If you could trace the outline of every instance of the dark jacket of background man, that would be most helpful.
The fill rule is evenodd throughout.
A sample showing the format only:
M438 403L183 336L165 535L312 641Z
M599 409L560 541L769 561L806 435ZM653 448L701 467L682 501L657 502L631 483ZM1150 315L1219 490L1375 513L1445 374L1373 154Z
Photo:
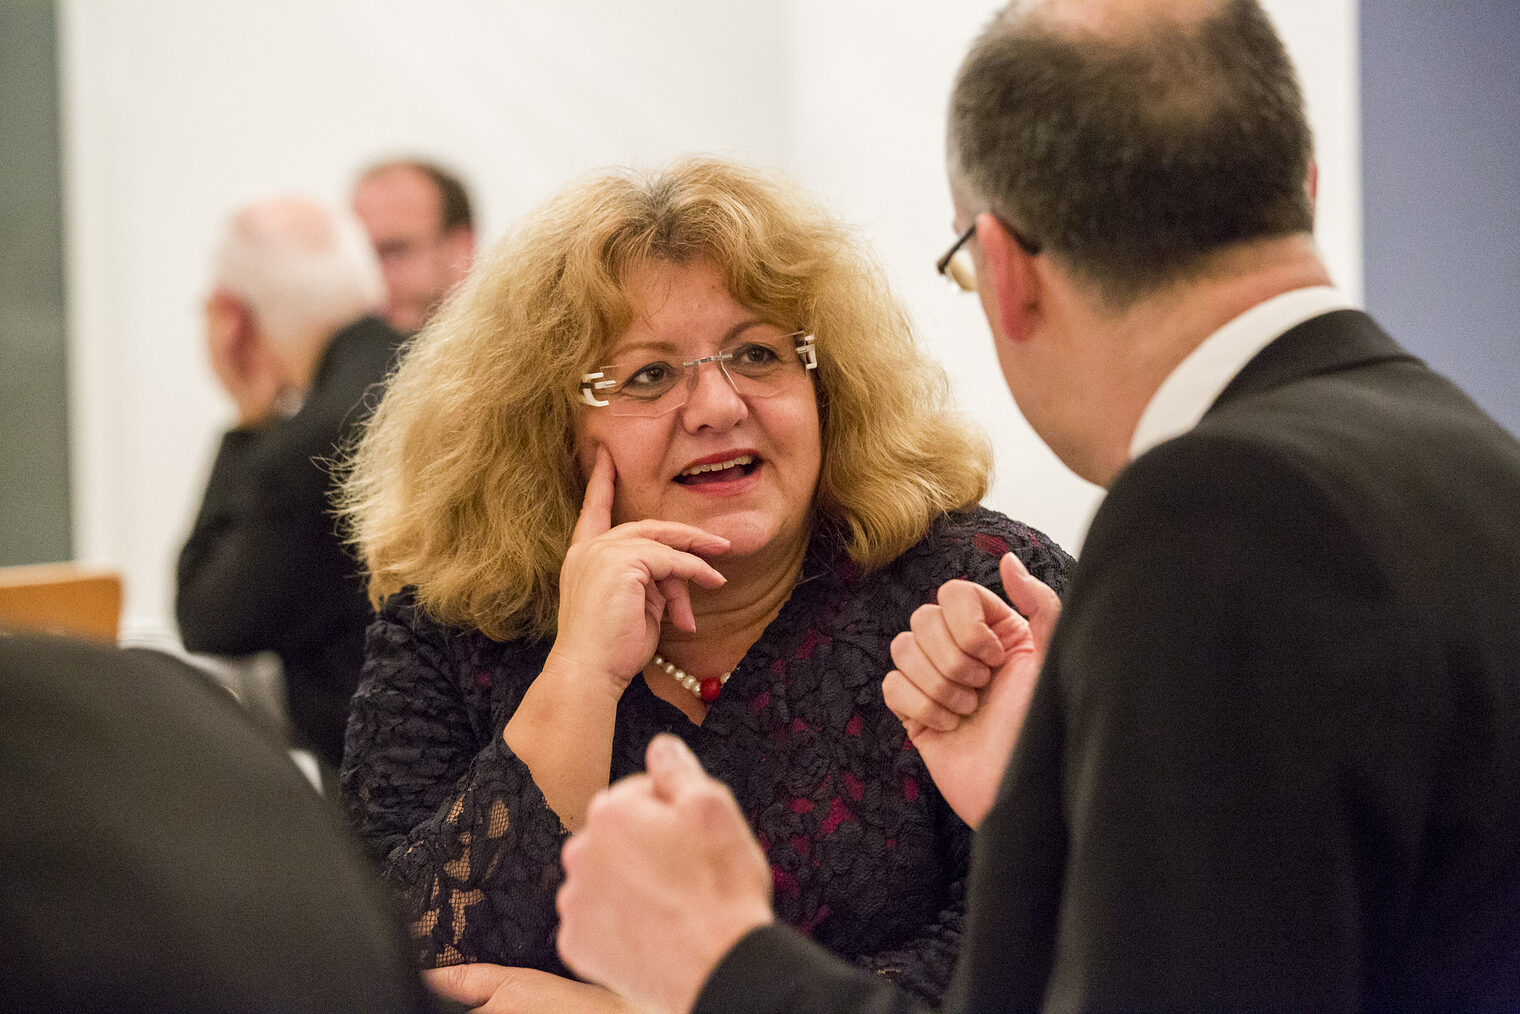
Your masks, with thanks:
M319 365L314 385L296 414L257 428L235 428L224 435L195 525L179 557L176 613L185 645L191 651L227 655L274 651L283 662L287 701L296 736L335 769L340 763L349 700L359 680L365 630L373 614L356 563L342 544L331 513L332 461L379 398L380 387L402 339L381 320L368 316L334 334Z
M213 259L212 288L205 305L206 352L211 370L235 409L236 424L223 438L198 516L179 558L176 611L184 644L190 651L225 656L274 651L283 663L287 708L297 745L312 748L331 769L340 765L348 706L362 664L364 632L373 614L357 566L344 547L333 512L333 464L375 403L402 338L376 316L386 301L381 268L362 226L351 213L299 195L276 195L247 203L229 215Z

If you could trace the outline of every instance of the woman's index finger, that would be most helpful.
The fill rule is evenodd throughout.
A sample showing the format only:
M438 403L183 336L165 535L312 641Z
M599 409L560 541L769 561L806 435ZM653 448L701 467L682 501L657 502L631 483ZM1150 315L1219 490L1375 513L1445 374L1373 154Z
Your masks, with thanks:
M605 446L597 445L595 461L588 479L581 512L572 534L572 544L577 544L605 533L611 529L611 515L614 498L616 470L610 453Z

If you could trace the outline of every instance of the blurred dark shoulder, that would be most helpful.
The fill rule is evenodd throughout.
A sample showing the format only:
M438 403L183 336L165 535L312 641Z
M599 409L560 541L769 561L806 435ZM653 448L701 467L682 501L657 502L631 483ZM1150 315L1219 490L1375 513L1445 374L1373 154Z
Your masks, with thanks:
M218 685L185 662L167 655L42 636L0 636L0 803L7 815L0 834L7 860L0 867L0 939L5 942L8 969L0 978L0 1010L425 1010L430 1004L407 960L400 923L329 806L291 761Z

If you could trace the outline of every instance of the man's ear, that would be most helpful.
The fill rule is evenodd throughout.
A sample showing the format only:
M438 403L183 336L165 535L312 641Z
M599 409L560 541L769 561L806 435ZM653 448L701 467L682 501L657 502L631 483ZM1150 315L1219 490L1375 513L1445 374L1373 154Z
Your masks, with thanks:
M986 287L989 313L996 313L1001 335L1009 341L1020 342L1029 336L1039 304L1040 280L1034 268L1034 260L993 214L983 213L977 217L976 239L982 251L985 278L979 284Z
M207 334L211 357L219 375L229 370L246 383L257 377L274 378L281 384L287 383L291 365L288 353L266 339L261 333L252 309L243 298L227 290L218 288L207 299Z
M213 344L229 352L236 350L240 356L254 341L255 329L251 311L244 299L225 289L217 288L207 297L206 308L208 336Z
M1308 196L1311 207L1315 206L1317 202L1317 198L1318 178L1319 174L1317 161L1311 160L1309 165L1305 183Z

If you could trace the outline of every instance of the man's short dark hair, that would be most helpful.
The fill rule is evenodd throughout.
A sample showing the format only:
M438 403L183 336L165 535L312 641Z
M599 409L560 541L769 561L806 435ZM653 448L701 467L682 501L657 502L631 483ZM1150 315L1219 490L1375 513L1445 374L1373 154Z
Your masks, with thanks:
M1254 0L1224 0L1219 9L1189 22L1162 20L1124 32L1095 33L1051 26L1040 17L1005 9L983 32L964 61L951 99L949 133L952 169L1013 226L1064 260L1112 303L1123 305L1156 285L1186 277L1212 252L1231 243L1311 230L1314 211L1306 187L1313 142L1291 61L1266 15Z
M436 164L418 159L398 159L378 163L367 168L360 176L361 181L384 171L401 168L414 170L428 178L439 191L441 213L440 228L445 233L461 228L474 229L473 216L469 195L462 182L454 175Z

